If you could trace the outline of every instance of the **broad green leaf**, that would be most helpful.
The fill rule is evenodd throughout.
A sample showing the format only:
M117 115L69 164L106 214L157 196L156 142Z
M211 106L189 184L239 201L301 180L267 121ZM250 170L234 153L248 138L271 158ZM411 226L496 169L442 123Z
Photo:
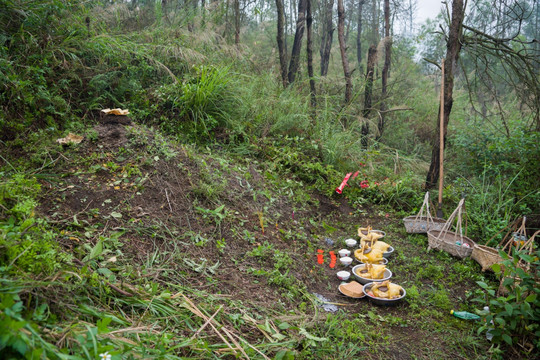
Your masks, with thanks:
M97 321L97 324L98 334L101 334L109 332L108 326L112 320L113 319L109 317L105 317L102 319Z
M512 345L512 338L507 334L503 334L502 337L505 342L510 345Z
M508 303L504 305L504 307L508 314L509 315L511 316L513 312L513 307L509 304Z
M103 250L103 247L102 240L99 240L97 244L92 249L88 258L88 260L91 260L97 257L102 254Z
M304 335L307 339L319 342L323 342L328 340L328 338L319 337L309 334L305 328L300 328L299 334Z
M477 281L477 283L480 287L484 289L488 289L490 287L487 284L487 283L481 281Z
M521 278L525 278L527 277L527 273L521 268L518 267L516 270L517 275Z
M118 212L111 212L110 216L114 217L115 218L122 218L122 214Z
M534 257L530 255L523 253L519 253L519 257L524 260L528 263L532 263L534 261Z
M531 303L535 301L537 297L537 295L535 294L530 294L530 295L526 297L525 302Z
M105 276L108 280L110 276L113 275L113 272L107 268L100 268L96 271L101 274Z
M284 335L279 333L275 333L271 335L273 336L272 337L277 339L279 341L283 340L287 337Z
M514 283L514 279L513 279L509 277L505 278L503 282L503 286L507 287L510 286Z
M278 326L279 329L281 330L285 330L289 328L290 328L290 324L289 324L286 322L281 322Z
M275 355L274 360L283 360L285 355L288 352L285 350L281 350Z
M492 267L493 271L497 274L499 274L501 271L501 265L497 263L495 264L493 264Z
M16 350L22 355L23 355L27 352L28 348L28 347L24 341L20 338L18 338L13 342L11 343L11 347Z
M295 357L293 352L286 350L280 350L276 355L274 358L274 360L294 360Z

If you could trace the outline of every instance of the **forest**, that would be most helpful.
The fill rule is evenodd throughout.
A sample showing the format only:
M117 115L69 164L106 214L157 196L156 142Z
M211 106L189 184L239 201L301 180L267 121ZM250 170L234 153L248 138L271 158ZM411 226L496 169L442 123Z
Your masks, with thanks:
M0 359L348 359L534 359L540 350L540 8L537 0L296 0L0 0ZM382 307L364 285L360 298L344 294L339 270L359 279L355 269L362 261L377 241L390 243L392 254L383 256L393 284L401 285L401 301ZM437 232L410 230L407 221L426 217L427 226L446 225ZM353 257L352 266L335 255L339 252ZM368 239L374 228L384 237ZM440 236L456 236L443 243Z

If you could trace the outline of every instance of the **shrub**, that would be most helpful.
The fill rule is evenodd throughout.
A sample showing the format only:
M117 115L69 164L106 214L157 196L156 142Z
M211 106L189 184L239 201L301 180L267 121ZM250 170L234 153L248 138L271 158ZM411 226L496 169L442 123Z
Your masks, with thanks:
M540 288L538 284L540 277L540 250L537 249L531 256L522 252L514 253L512 258L503 252L499 252L504 258L503 265L495 264L493 267L497 275L504 279L503 285L508 295L497 294L496 289L484 282L476 282L484 291L484 297L475 299L475 301L489 306L489 313L485 314L485 323L478 329L478 333L487 332L493 336L492 341L497 344L505 343L527 353L531 356L540 349ZM518 265L520 261L525 263L529 270L525 271L523 266Z
M40 186L34 177L28 177L18 172L0 184L0 265L9 268L14 264L20 269L37 274L42 273L49 274L60 267L60 262L67 259L67 255L60 253L55 239L57 234L43 220L34 218L34 212L37 205L36 198L40 190Z

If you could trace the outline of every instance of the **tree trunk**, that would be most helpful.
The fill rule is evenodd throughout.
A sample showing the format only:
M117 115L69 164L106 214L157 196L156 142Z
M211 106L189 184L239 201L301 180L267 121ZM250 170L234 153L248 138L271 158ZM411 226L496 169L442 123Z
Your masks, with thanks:
M234 44L238 46L240 42L240 6L239 1L241 0L233 0L234 14Z
M378 45L379 35L378 25L379 27L378 20L377 12L378 2L379 0L372 0L372 22L371 43L376 45L377 43Z
M338 0L338 37L342 62L346 84L345 91L345 102L347 105L350 101L352 93L352 85L349 64L346 53L346 46L344 32L345 12L343 4L343 0Z
M361 143L364 149L367 149L368 143L369 128L369 124L368 117L370 113L372 105L372 95L374 75L374 67L376 58L377 50L375 45L371 45L368 51L367 65L366 70L366 79L365 96L364 103L363 118L364 118L361 131L362 135Z
M276 4L278 16L277 23L277 40L279 56L281 77L282 78L283 86L287 86L287 74L286 51L284 41L284 11L283 0L276 0Z
M288 78L289 84L294 82L299 65L300 56L301 50L302 40L305 27L305 20L306 0L299 0L298 11L298 15L296 25L296 29L290 61L289 66Z
M320 54L321 58L320 62L321 72L321 76L326 76L328 71L329 61L334 29L333 26L332 17L334 0L327 0L326 4L326 8L323 26L323 35L322 37Z
M313 52L312 29L312 24L313 20L311 10L311 0L306 0L306 8L307 40L307 64L310 87L311 101L311 105L314 109L316 105L316 94L314 74L313 65Z
M189 32L193 32L194 30L194 23L193 19L196 17L198 1L196 0L191 0L190 2L192 7L192 11L190 20L188 22L188 30Z
M239 45L240 41L240 8L239 1L241 0L234 0L235 23L235 45Z
M390 66L391 58L391 47L392 43L390 37L390 11L389 0L384 0L384 8L385 30L385 37L384 41L385 53L385 57L384 64L382 72L382 89L381 110L381 114L379 118L378 127L378 133L377 140L382 136L384 130L386 113L387 107L386 108L387 86L388 78Z
M447 44L447 50L445 60L444 93L443 132L444 145L446 142L446 137L448 124L453 102L453 98L454 72L456 68L462 41L462 27L465 11L464 0L454 0L452 4L452 15ZM440 145L438 139L434 139L433 143L431 163L426 179L426 188L433 188L437 183L439 175L439 163ZM439 121L437 121L437 134L440 130Z
M347 44L349 41L349 37L351 24L352 22L350 18L349 20L345 14L344 16L344 20L346 25L345 38L345 43Z
M357 56L358 68L361 74L363 70L361 63L362 59L362 46L361 42L362 26L362 20L363 6L365 2L365 0L359 0L358 3L358 12L357 33L356 41L357 49Z

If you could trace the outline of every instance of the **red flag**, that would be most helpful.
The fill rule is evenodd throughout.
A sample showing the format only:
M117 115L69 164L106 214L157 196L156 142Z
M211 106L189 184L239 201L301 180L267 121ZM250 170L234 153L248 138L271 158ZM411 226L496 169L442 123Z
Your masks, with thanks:
M345 177L340 186L336 188L336 192L339 194L341 194L344 188L347 184L347 182L351 176L353 174L351 173L347 173Z

